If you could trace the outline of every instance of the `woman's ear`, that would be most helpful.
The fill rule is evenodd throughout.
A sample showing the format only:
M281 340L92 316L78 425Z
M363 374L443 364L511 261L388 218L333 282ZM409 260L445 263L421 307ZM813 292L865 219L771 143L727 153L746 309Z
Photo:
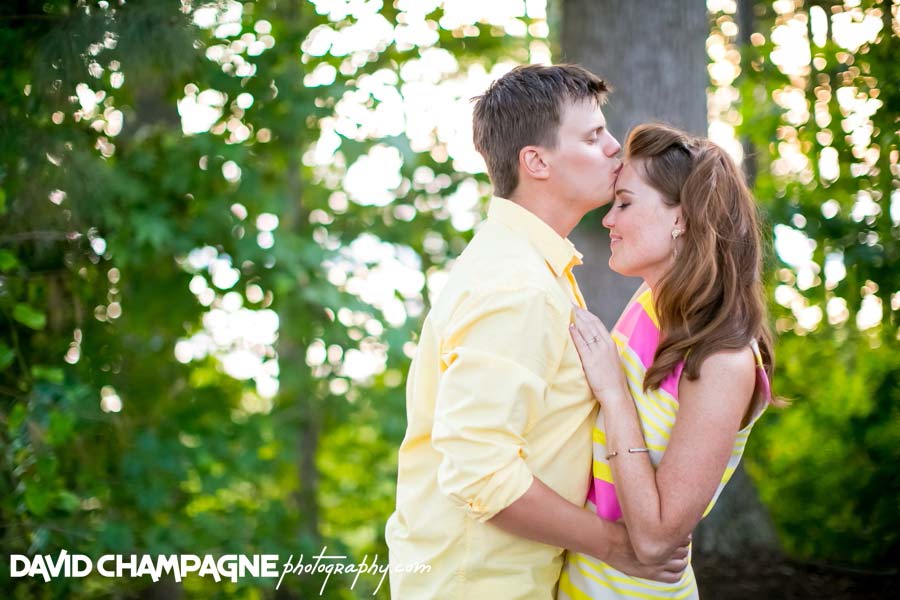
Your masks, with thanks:
M550 177L550 168L543 154L544 150L537 146L524 146L519 153L519 164L521 169L530 177L534 179L544 180Z

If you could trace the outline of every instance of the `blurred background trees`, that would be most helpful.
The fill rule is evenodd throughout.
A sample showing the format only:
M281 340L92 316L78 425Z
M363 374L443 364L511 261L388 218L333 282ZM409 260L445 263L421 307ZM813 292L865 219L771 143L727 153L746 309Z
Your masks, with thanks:
M358 560L378 553L384 562L383 524L392 509L397 447L405 429L403 383L419 325L448 268L469 237L491 190L469 142L468 100L514 64L557 58L564 14L579 3L430 1L88 2L18 0L0 5L0 222L0 542L4 556L0 585L8 598L108 596L260 597L272 595L271 581L216 584L194 576L179 586L151 586L147 580L59 579L52 587L27 579L9 580L6 559L13 553L261 553L309 555L325 546ZM898 185L898 7L890 2L748 2L708 1L705 36L710 134L746 162L778 250L768 261L773 314L779 337L776 389L795 403L761 422L745 462L791 556L880 568L897 552L900 425L898 410ZM631 80L596 65L617 89L608 110L618 119ZM330 598L370 595L378 580L360 578L355 591L332 582ZM287 578L286 598L318 593L321 580ZM602 26L632 24L641 16L610 11ZM620 44L604 50L606 59L637 53ZM583 46L561 38L567 58Z
M724 44L739 51L742 76L734 82L743 101L737 104L738 131L746 138L757 198L766 206L777 253L771 263L772 311L778 339L779 368L776 390L795 404L768 421L747 462L790 553L846 563L896 565L900 536L895 516L900 514L900 480L892 470L900 457L900 321L900 176L898 134L900 127L900 88L894 83L900 75L900 26L897 2L747 2L750 33L741 45L727 16L715 22Z

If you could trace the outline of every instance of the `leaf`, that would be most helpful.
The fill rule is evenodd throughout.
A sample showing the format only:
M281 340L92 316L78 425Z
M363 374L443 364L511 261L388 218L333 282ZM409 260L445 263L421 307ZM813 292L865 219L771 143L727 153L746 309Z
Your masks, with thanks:
M11 433L16 431L25 421L27 417L27 410L23 404L16 404L10 413L8 419L8 429Z
M16 256L10 252L5 250L0 250L0 271L7 271L12 269L18 266L19 262ZM3 215L2 209L0 209L0 215Z
M0 341L0 371L1 371L8 367L14 361L15 355L14 351L3 343Z
M74 427L74 418L70 413L60 412L53 412L50 416L47 431L47 435L46 440L49 444L56 445L63 443L70 437Z
M25 490L24 498L26 506L30 512L36 516L41 516L45 514L50 505L51 497L49 491L41 487L36 483L30 483Z
M131 528L128 524L120 522L107 522L100 534L100 540L104 547L112 551L125 551L131 549L134 541L133 533Z
M57 500L57 506L65 512L74 513L81 507L81 501L78 496L67 490L61 490L58 495Z
M139 217L135 223L135 241L137 245L147 244L156 249L162 248L171 238L171 230L164 218L155 215L145 214Z
M42 330L46 324L46 315L42 312L34 308L27 304L20 303L15 306L13 313L13 318L17 321L30 328L37 330Z
M52 367L40 365L34 365L32 368L32 377L36 380L41 380L56 384L62 384L64 381L64 373L62 369L57 367Z

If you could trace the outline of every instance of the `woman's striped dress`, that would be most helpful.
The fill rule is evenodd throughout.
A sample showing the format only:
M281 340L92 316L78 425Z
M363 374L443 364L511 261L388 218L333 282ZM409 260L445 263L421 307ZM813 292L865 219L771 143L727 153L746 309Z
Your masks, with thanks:
M649 289L629 304L611 334L617 344L626 373L629 387L637 408L645 441L653 465L658 466L665 451L678 411L678 386L683 367L683 362L663 381L658 390L643 391L644 376L654 357L659 340L659 324L653 305ZM560 581L558 595L559 599L586 600L632 598L671 598L684 599L699 598L697 586L690 564L680 581L674 584L661 583L629 576L590 556L571 552L567 556ZM601 408L593 433L593 478L585 507L611 522L621 519L622 515L606 456L608 452L605 441L604 412ZM708 514L739 463L752 427L769 403L763 400L748 425L739 431L730 460L714 496L703 515ZM754 340L752 347L757 363L758 389L762 392L759 397L769 400L769 385L758 346Z

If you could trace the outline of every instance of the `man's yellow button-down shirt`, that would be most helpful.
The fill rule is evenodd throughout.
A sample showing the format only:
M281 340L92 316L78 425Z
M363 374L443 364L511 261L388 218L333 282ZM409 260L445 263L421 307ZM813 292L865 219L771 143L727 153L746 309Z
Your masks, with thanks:
M515 537L486 522L521 496L536 477L573 503L582 506L588 489L591 460L591 432L597 409L568 330L573 302L584 305L571 269L582 261L574 246L531 212L510 201L494 197L487 218L452 269L447 282L426 319L407 383L407 433L400 448L396 511L387 522L386 537L390 549L392 594L395 599L536 600L551 599L560 573L563 549ZM403 567L418 563L431 565L428 573L405 573Z

